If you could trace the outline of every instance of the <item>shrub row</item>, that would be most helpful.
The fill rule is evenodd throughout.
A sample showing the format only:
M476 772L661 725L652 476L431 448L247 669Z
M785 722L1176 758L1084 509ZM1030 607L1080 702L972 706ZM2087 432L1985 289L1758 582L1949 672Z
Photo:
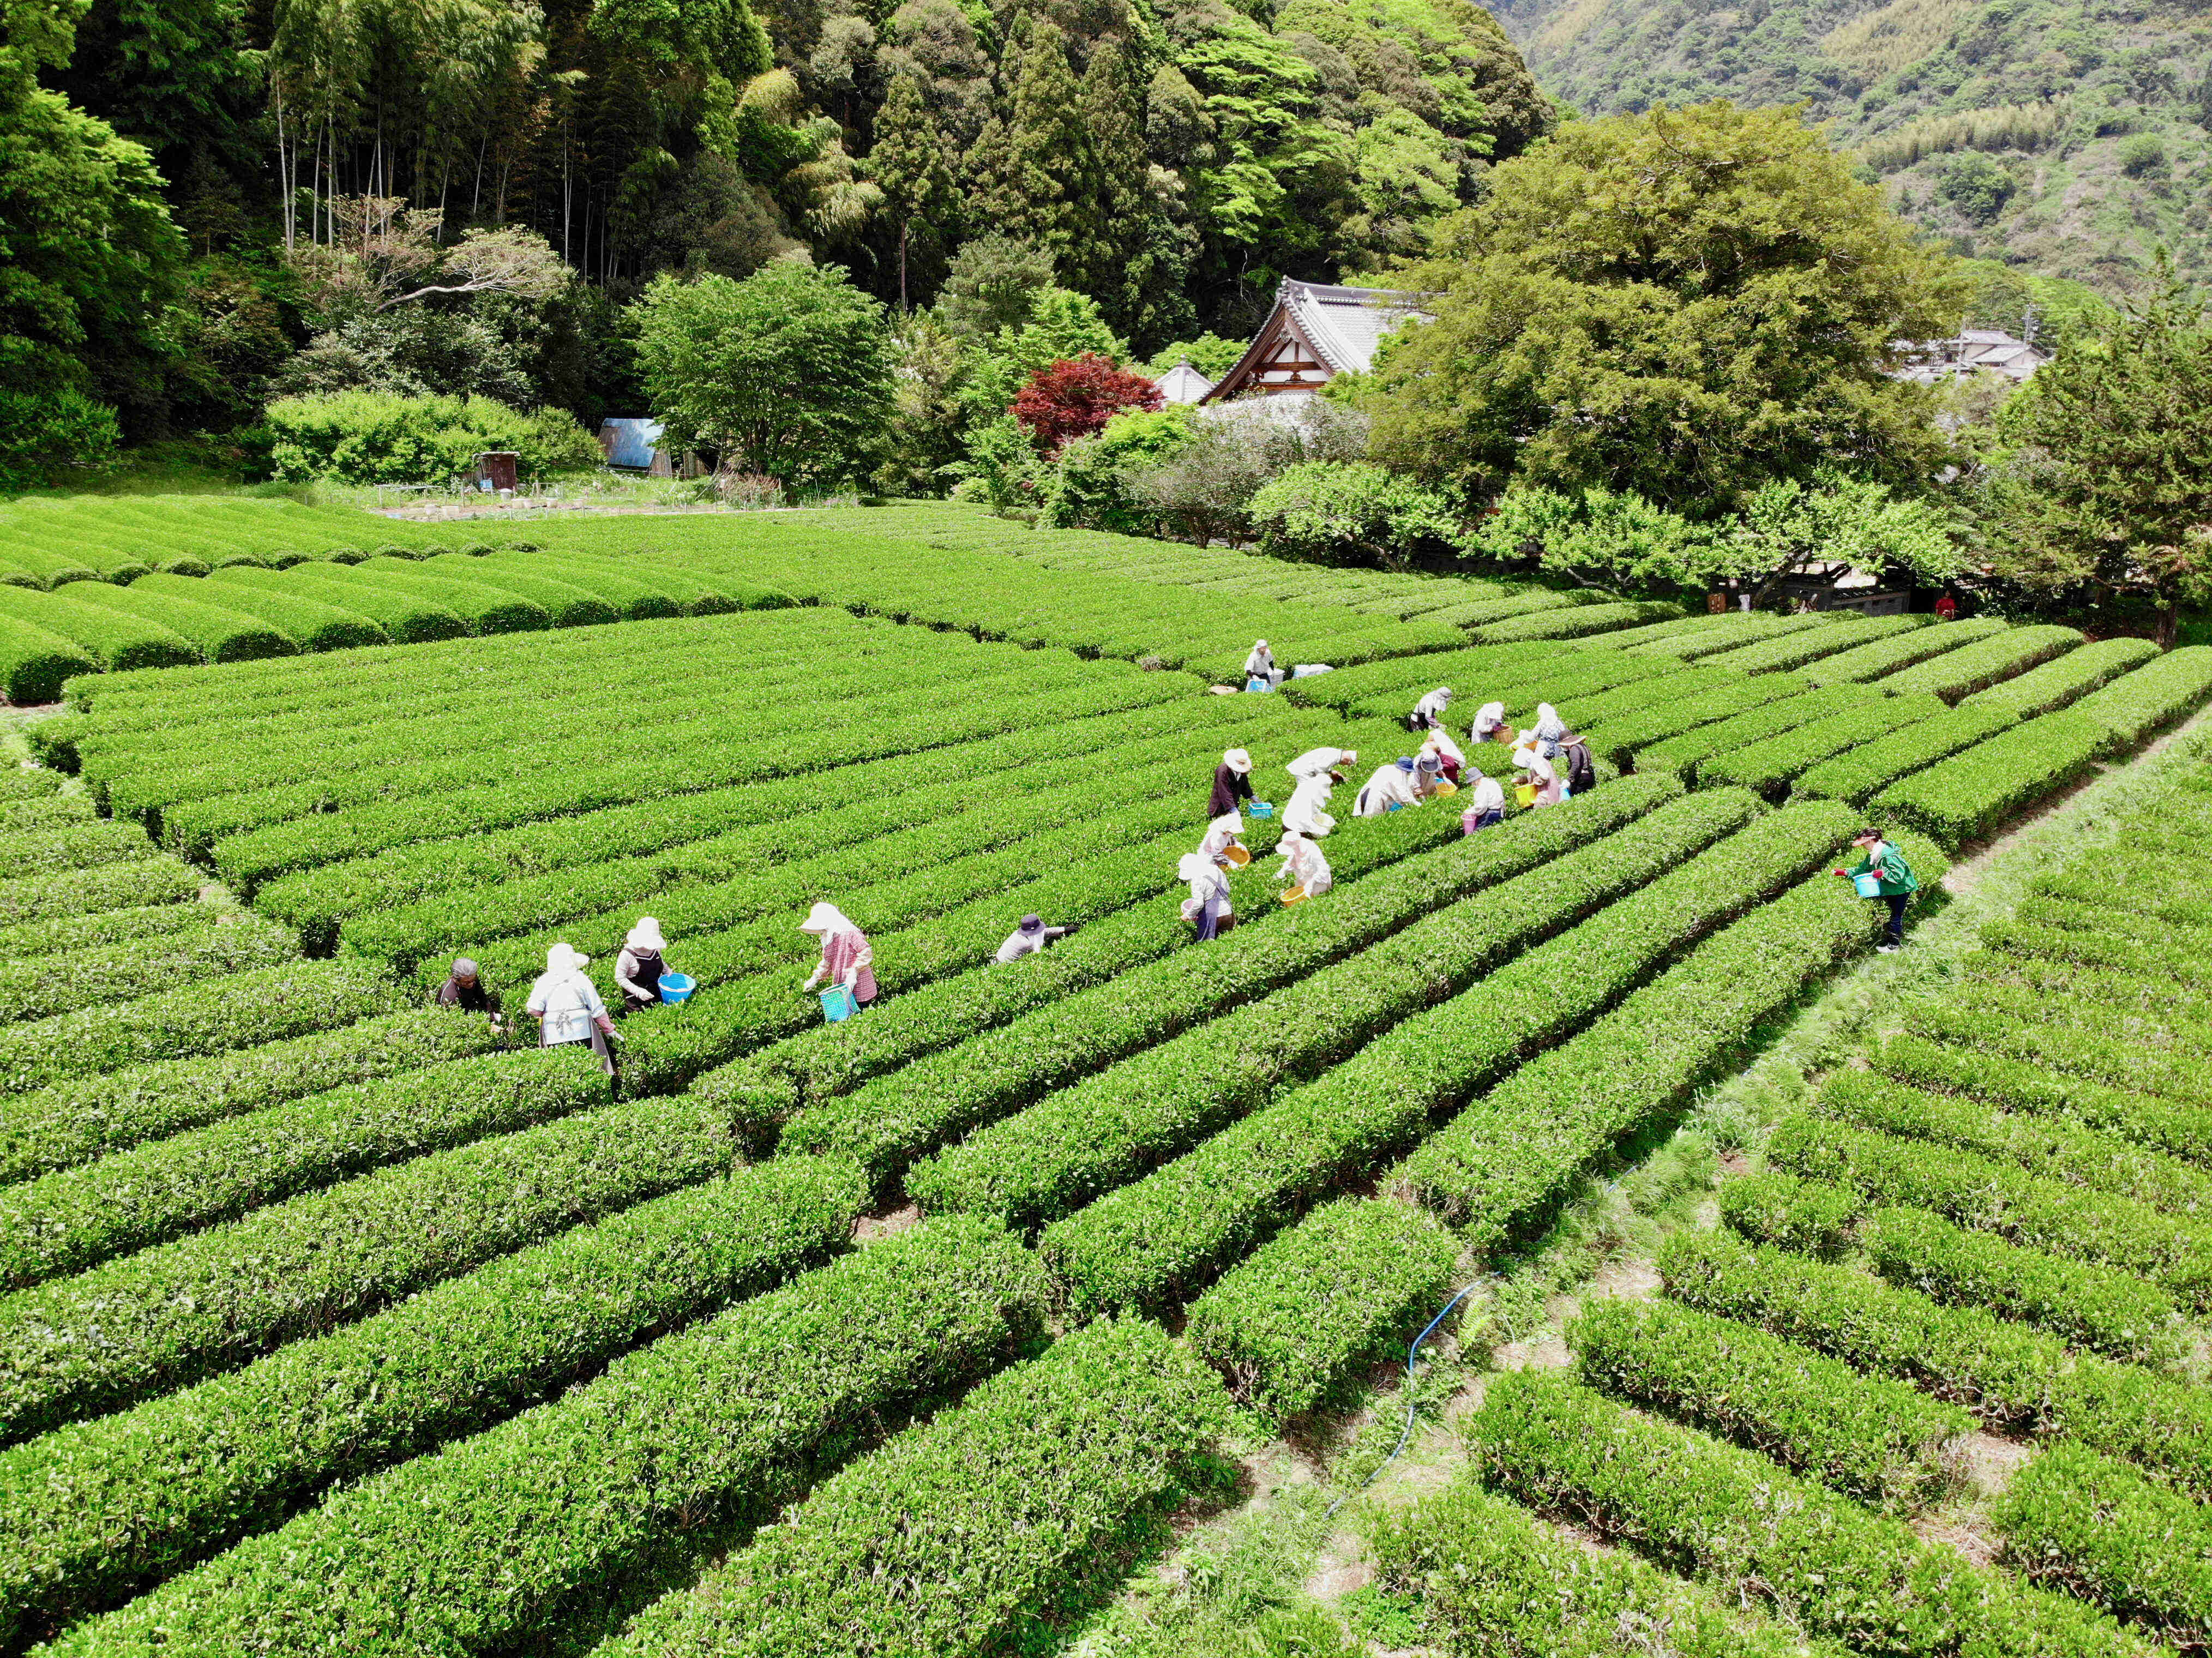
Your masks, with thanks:
M0 1093L19 1092L151 1061L191 1057L273 1042L394 1010L401 999L396 988L354 964L288 961L106 1006L97 1006L0 1028Z
M1346 1197L1322 1206L1231 1271L1190 1306L1184 1335L1193 1351L1216 1367L1236 1397L1278 1422L1310 1408L1362 1363L1395 1354L1395 1346L1414 1335L1449 1297L1459 1244L1433 1217L1408 1204Z
M854 798L827 797L817 777L799 777L579 809L605 786L637 787L637 768L624 767L628 786L592 768L514 787L509 794L529 798L543 812L521 828L379 846L392 829L441 832L444 817L426 801L380 812L373 807L344 815L361 853L285 876L286 865L337 850L333 836L313 847L311 820L224 841L215 855L226 873L254 885L258 907L301 926L308 938L333 938L343 917L465 888L655 853L753 826L752 847L764 862L802 857L975 802L980 793L1034 787L1065 774L1052 763L1089 758L1103 773L1143 760L1150 745L1170 738L1286 747L1300 719L1278 701L1265 711L1222 710L1224 699L1154 704L1089 718L1054 720L981 741L862 762L843 774Z
M2146 639L2117 638L2088 643L2018 676L1972 693L1960 705L2002 708L2025 720L2057 711L2160 654L2157 647Z
M1698 660L1759 641L1776 638L1830 625L1832 616L1810 613L1786 616L1775 613L1736 613L1724 618L1705 617L1709 626L1685 635L1648 641L1628 647L1635 655L1670 656L1680 660Z
M1496 1377L1468 1431L1468 1449L1483 1477L1540 1509L1568 1513L1673 1566L1703 1576L1724 1594L1785 1607L1802 1628L1854 1649L1896 1655L2017 1655L2017 1658L2066 1658L2143 1650L2100 1614L1977 1569L1954 1549L1922 1543L1901 1521L1869 1514L1850 1498L1797 1479L1765 1457L1717 1443L1703 1434L1640 1417L1550 1374L1522 1370Z
M1684 641L1711 635L1734 644L1747 643L1769 636L1771 630L1763 624L1778 618L1764 613L1729 615L1692 614L1611 631L1575 641L1577 649L1596 651L1624 651L1669 641Z
M1829 830L1798 821L1764 823L1692 859L1692 853L1744 824L1758 809L1747 797L1717 793L1675 803L1642 825L1443 910L1346 962L1085 1079L921 1164L908 1175L907 1190L928 1211L947 1208L1002 1215L1024 1226L1058 1218L1184 1151L1267 1102L1273 1090L1348 1059L1364 1043L1488 973L1496 1038L1483 1058L1492 1068L1517 1052L1550 1042L1625 988L1626 958L1638 964L1725 919L1826 853ZM1570 933L1501 976L1499 965L1564 928ZM1056 1265L1087 1250L1062 1234L1044 1246ZM1089 1283L1072 1293L1086 1315L1104 1304ZM1608 902L1587 932L1573 924ZM1540 982L1549 993L1531 998L1529 984ZM1096 1217L1080 1232L1109 1224Z
M729 1111L743 1138L769 1138L795 1113L817 1104L836 1113L835 1101L878 1076L1061 1002L1179 951L1190 939L1188 926L1165 905L1109 915L1082 932L1006 969L994 963L891 999L863 1019L816 1025L699 1079L694 1091ZM1492 831L1499 851L1529 843L1563 850L1585 838L1609 832L1680 792L1669 780L1662 787L1635 780L1543 812L1522 816ZM1458 822L1448 813L1398 812L1351 826L1331 840L1329 857L1340 890L1371 873L1421 853L1465 846ZM1278 927L1312 925L1304 909L1260 909L1218 944L1222 950L1250 949L1247 938L1274 936Z
M0 961L9 962L64 951L88 950L135 941L149 944L205 932L222 922L234 923L246 916L213 903L185 902L137 906L19 923L0 929ZM74 804L78 797L59 797L60 804Z
M1464 677L1457 683L1456 699L1462 710L1468 711L1491 701L1502 701L1512 719L1530 715L1539 701L1568 702L1584 695L1595 695L1664 676L1668 665L1631 659L1613 653L1567 655L1553 649L1547 657L1519 661ZM1455 683L1432 672L1387 692L1349 703L1347 713L1402 721L1421 694L1436 686ZM1401 659L1407 671L1416 671L1446 659L1423 656Z
M391 584L359 584L342 580L336 568L318 563L279 573L242 565L212 572L209 585L233 600L239 609L258 614L275 614L264 606L312 605L347 616L359 616L392 644L419 644L467 636L471 629L460 615L436 600Z
M1155 1325L1131 1321L1095 1325L1059 1340L1042 1357L981 1382L958 1405L831 1478L781 1523L684 1590L657 1602L594 1657L795 1658L850 1649L859 1630L870 1647L924 1658L965 1658L1008 1649L1054 1606L1110 1571L1116 1554L1143 1538L1194 1484L1201 1458L1228 1423L1213 1380Z
M2212 983L2212 950L2208 950L2205 929L2172 920L2083 906L2067 914L2055 900L2030 900L2022 905L2017 919L1990 923L1983 931L1984 941L1992 947L2020 957L2043 957L2068 965L2126 969L2143 963L2147 952L2156 950L2160 969L2174 975L2180 987ZM2084 914L2094 918L2087 926L2081 924Z
M1626 805L1664 799L1662 792L1645 786L1599 793L1557 811L1535 813L1332 890L1326 902L1262 914L1206 950L1179 953L913 1063L842 1098L820 1101L789 1123L784 1145L852 1158L881 1181L949 1139L1270 993L1279 992L1418 923L1430 933L1458 926L1431 912L1536 869L1541 874L1510 891L1533 906L1513 923L1522 929L1555 924L1561 908L1601 902L1746 820L1747 809L1674 805L1625 829ZM1579 866L1550 862L1597 841L1581 858L1613 884L1595 886ZM1434 981L1446 969L1438 952L1407 941ZM1298 996L1303 1006L1336 993L1334 975ZM1468 944L1475 960L1495 960L1496 939ZM1513 909L1502 891L1482 911ZM1348 1006L1342 1023L1357 1027L1359 1015Z
M1580 1167L1682 1096L1835 965L1872 941L1873 924L1844 884L1823 875L1797 887L1723 932L1568 1045L1528 1066L1425 1141L1402 1167L1401 1176L1427 1204L1457 1219L1481 1242L1493 1243L1557 1193Z
M2202 1229L2111 1193L2089 1193L2055 1181L2039 1178L1953 1147L1941 1147L1802 1117L1778 1127L1768 1145L1769 1159L1787 1171L1850 1185L1875 1201L1930 1209L1960 1224L2065 1255L2148 1276L2200 1311L2212 1303L2212 1240Z
M2200 1108L2212 1104L2212 1082L2206 1079L2203 1066L2187 1057L2145 1049L2095 1030L2081 1030L2054 1023L2023 1024L1985 1006L1969 1008L1969 996L1964 991L1942 1001L1908 1002L1902 1009L1907 1029L1913 1034L2058 1071L2133 1092L2161 1095L2181 1105Z
M2172 1297L2131 1275L2071 1261L1962 1229L1924 1210L1869 1207L1863 1194L1845 1186L1771 1171L1725 1183L1719 1199L1723 1219L1750 1241L1825 1256L1839 1255L1852 1241L1864 1246L1869 1265L1885 1278L1950 1304L1988 1308L2005 1317L2053 1331L2069 1341L2130 1361L2165 1365L2177 1356L2177 1311Z
M1862 646L1911 632L1933 623L1933 616L1909 615L1866 618L1831 611L1821 614L1823 625L1797 630L1775 638L1741 646L1701 659L1710 665L1747 674L1802 670L1822 658L1832 657Z
M669 738L659 754L471 782L468 761L404 768L388 798L370 799L349 787L341 813L307 807L301 794L276 805L301 811L256 829L232 829L205 811L171 812L172 830L202 845L225 879L255 890L292 874L424 843L509 829L519 841L543 821L626 806L641 817L665 811L678 831L686 827L690 798L711 793L734 804L751 822L799 816L826 801L818 772L763 778L758 757L729 745ZM1008 731L991 722L951 731L939 746L920 724L872 732L849 775L874 789L911 788L972 763L990 770L1009 757L1046 759L1089 736L1107 745L1125 719L1131 739L1174 726L1161 718L1168 682L1119 680L1010 701L1024 718ZM301 902L303 925L333 932L334 917L352 912L349 872L332 876L331 896ZM259 801L224 814L230 822L265 814ZM1254 714L1250 727L1269 732L1290 722ZM425 849L402 867L410 873L440 856ZM1050 742L1012 739L1044 732L1056 733ZM501 844L487 856L514 855L513 846ZM1181 724L1200 726L1183 702ZM564 825L545 826L549 837L568 833ZM392 897L408 896L404 879Z
M0 1301L0 1439L13 1440L131 1399L142 1399L244 1363L284 1342L327 1331L435 1283L581 1223L711 1176L731 1162L726 1133L679 1097L617 1103L381 1169Z
M1626 1552L1592 1550L1553 1532L1522 1509L1462 1477L1439 1493L1415 1496L1402 1508L1377 1508L1367 1537L1379 1590L1412 1619L1422 1649L1458 1658L1602 1658L1656 1649L1672 1658L1814 1658L1814 1650L1790 1625L1743 1611Z
M2046 1014L2059 1013L2071 1024L2094 1025L2100 1007L2131 1022L2139 1022L2160 1040L2200 1047L2212 1026L2212 995L2194 992L2149 973L2087 966L1994 950L1979 950L1969 953L1959 962L1960 985L1979 993L2005 993L2008 1003L2023 997L2041 997ZM2154 967L2154 959L2147 957L2139 966Z
M2171 1297L2131 1275L2065 1260L1962 1229L1924 1210L1894 1208L1878 1211L1861 1224L1858 1235L1873 1268L1887 1279L1949 1304L1978 1307L2051 1332L2069 1342L2125 1360L2158 1364L2178 1357L2178 1311Z
M202 652L187 639L169 628L136 615L88 602L85 598L97 583L72 582L70 592L49 593L27 591L14 586L0 585L0 619L67 641L101 668L112 671L193 664L202 661Z
M1595 756L1619 767L1629 764L1638 752L1661 742L1765 707L1802 692L1803 681L1784 677L1737 679L1686 697L1668 696L1643 710L1592 720L1594 729L1585 732Z
M64 683L73 676L96 671L99 664L91 652L70 638L22 619L0 608L0 696L16 707L47 703L59 700Z
M1849 708L1705 760L1700 766L1700 778L1705 784L1736 784L1771 798L1787 793L1796 778L1835 755L1861 749L1947 713L1943 704L1929 695L1906 695Z
M223 917L219 924L155 940L142 938L102 946L83 946L52 955L15 958L0 965L0 1023L46 1018L97 1005L113 1004L297 958L299 944L290 930L243 912Z
M67 1427L0 1454L0 1645L9 1647L119 1602L283 1517L326 1485L425 1452L541 1401L638 1342L765 1290L827 1259L845 1242L865 1192L848 1169L790 1157L655 1199L430 1288L352 1327L288 1345L240 1371L106 1418Z
M1152 833L1196 818L1193 780L1218 753L1218 733L1203 730L1109 754L1093 769L1080 757L1046 764L1006 780L1004 795L965 806L954 791L900 798L908 811L890 817L842 816L812 848L787 861L775 858L775 826L750 826L642 857L617 859L429 897L345 919L338 932L343 949L386 960L404 975L464 946L482 963L491 983L536 974L552 931L592 956L611 952L642 906L652 909L672 939L682 940L683 969L698 980L726 976L744 956L724 948L722 962L706 961L726 942L710 936L772 916L770 934L756 944L787 955L794 944L793 908L829 892L863 929L927 913L899 904L915 884L968 896L964 872L980 859L1028 848L1042 858L1053 844L1086 837L1063 826L1095 812L1085 829L1098 840Z
M1846 1070L1833 1074L1815 1097L1816 1114L1894 1135L1929 1140L2012 1163L2037 1174L2093 1190L2112 1193L2182 1216L2212 1214L2212 1174L2103 1133L2039 1116L2014 1116L1994 1112L1985 1106L1912 1087L1871 1072Z
M1623 720L1641 719L1656 711L1741 682L1737 677L1707 669L1686 666L1670 660L1661 660L1661 673L1608 690L1573 696L1563 713L1578 730L1595 731ZM1594 756L1610 756L1611 749L1593 746ZM1771 689L1778 695L1796 682L1784 682Z
M449 1651L514 1649L556 1633L569 1637L712 1552L740 1523L767 1517L805 1482L819 1459L844 1452L881 1418L995 1368L1038 1331L1034 1268L1012 1239L975 1225L932 1224L821 1268L616 1363L599 1378L486 1432L343 1490L313 1509L106 1617L64 1633L51 1651L123 1654L187 1648L364 1648L434 1642Z
M1874 810L1921 829L1950 849L1984 836L2045 798L2089 774L2104 744L2102 727L2076 714L2060 713L2023 723L1887 787L1873 802Z
M198 897L203 877L179 861L169 857L145 857L57 874L0 879L0 925L15 926L120 908L185 902Z
M206 1124L255 1112L326 1090L369 1082L489 1051L506 1040L484 1021L438 1008L379 1015L284 1040L187 1059L151 1062L0 1098L0 1183L30 1180Z
M1668 770L1688 780L1695 777L1701 763L1847 711L1878 702L1879 694L1864 687L1844 684L1796 694L1777 695L1744 713L1712 724L1704 725L1636 751L1634 762L1638 770Z
M1959 1479L1948 1449L1973 1426L1964 1410L1932 1401L1900 1382L1862 1376L1850 1366L1758 1329L1674 1303L1591 1298L1565 1333L1580 1379L1603 1392L1686 1419L1880 1508L1893 1511L1912 1511L1939 1497Z
M1807 665L1803 674L1815 684L1873 682L1915 665L1938 659L2003 631L2006 624L1994 620L1973 620L1907 631L1887 639L1871 641Z
M1871 1372L1895 1376L1965 1406L1991 1428L2069 1437L2139 1464L2200 1494L2212 1494L2212 1403L2202 1391L2136 1365L2069 1351L2063 1339L1972 1308L1946 1306L1853 1269L1746 1245L1722 1233L1680 1234L1662 1248L1658 1264L1669 1297L1717 1315L1750 1322Z
M709 715L721 722L720 734L774 746L752 756L761 775L788 770L776 748L829 729L832 708L861 720L908 713L902 701L933 689L957 684L963 701L1044 691L1126 676L1061 658L976 659L940 652L928 659L863 660L792 679L751 677L735 687L714 677L670 687L666 672L598 672L590 690L562 694L563 718L591 721L595 750L612 757L666 742L669 732ZM359 741L332 750L329 726L289 738L259 733L242 754L232 734L220 726L165 734L161 760L145 756L136 735L131 744L95 747L87 737L76 742L85 774L118 817L143 817L222 795L280 791L303 777L333 789L402 760L418 768L497 750L507 775L517 775L514 755L528 754L539 762L577 750L574 735L553 730L522 689L543 673L520 678L506 708L374 721ZM392 674L377 689L386 698L404 692ZM479 782L501 775L502 769L479 760ZM714 664L689 665L710 677Z
M1472 990L1411 1019L1312 1085L1291 1092L1186 1157L1048 1229L1040 1246L1072 1308L1082 1315L1115 1306L1158 1304L1192 1291L1274 1230L1333 1180L1366 1172L1418 1138L1434 1112L1455 1107L1528 1054L1559 1040L1634 987L1669 957L1799 875L1848 831L1824 815L1789 811L1765 819L1492 975ZM1531 1063L1549 1077L1573 1068L1555 1053ZM1587 1031L1559 1052L1578 1054L1592 1039Z
M176 575L150 574L125 587L100 582L72 585L62 593L167 627L191 641L208 663L216 664L299 654L301 641L258 615L230 609L221 604L222 590L210 591L203 584Z
M0 793L0 833L13 834L26 830L46 830L91 822L95 815L88 799L82 794L46 793L10 796ZM27 776L42 774L26 772Z
M2012 677L2081 646L2084 636L2076 629L2055 626L2013 627L1969 645L1887 677L1881 689L1892 694L1929 691L1954 704L1970 694Z
M2188 1650L2212 1645L2212 1530L2199 1503L2144 1479L2121 1464L2078 1446L2053 1447L2021 1470L1995 1506L1991 1520L2004 1539L2004 1561L2032 1579L2094 1603L2145 1628L2161 1643Z
M1462 701L1491 682L1518 681L1558 654L1554 647L1542 643L1448 650L1413 657L1395 657L1333 671L1328 674L1285 681L1280 694L1291 701L1347 711L1357 703L1381 697L1398 697L1446 684L1460 689Z
M1543 640L1565 640L1681 616L1681 607L1668 601L1624 601L1542 611L1485 623L1472 629L1472 636L1478 643L1492 645Z
M53 875L146 857L152 849L137 824L95 819L0 835L0 868L6 868L15 879Z
M195 601L228 610L264 624L307 652L357 648L392 642L385 628L368 614L277 587L235 580L217 583L179 576L155 574L140 578L131 588L173 600Z
M1837 754L1805 771L1793 782L1793 794L1838 799L1862 805L1892 783L2003 732L2017 723L2017 717L2008 709L1977 706L1959 708L1919 721Z
M2133 750L2154 733L2187 717L2212 699L2212 647L2196 646L2177 650L2127 674L2074 705L2072 713L2100 726L2107 734L2106 752L2119 753Z
M22 1288L241 1214L351 1175L601 1105L611 1097L608 1080L588 1049L520 1051L467 1059L334 1090L221 1122L0 1191L0 1291Z

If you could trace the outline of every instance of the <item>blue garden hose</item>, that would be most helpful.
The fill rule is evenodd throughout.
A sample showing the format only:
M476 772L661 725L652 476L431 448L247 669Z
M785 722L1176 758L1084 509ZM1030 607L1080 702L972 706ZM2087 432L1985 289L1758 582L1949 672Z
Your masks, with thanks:
M1413 1373L1420 1346L1467 1295L1479 1286L1480 1279L1459 1290L1415 1339L1408 1350L1406 1375L1406 1388L1408 1397L1406 1422L1395 1447L1358 1486L1340 1497L1323 1517L1331 1519L1346 1503L1374 1483L1388 1466L1401 1454L1410 1437L1417 1410L1417 1400L1413 1390Z

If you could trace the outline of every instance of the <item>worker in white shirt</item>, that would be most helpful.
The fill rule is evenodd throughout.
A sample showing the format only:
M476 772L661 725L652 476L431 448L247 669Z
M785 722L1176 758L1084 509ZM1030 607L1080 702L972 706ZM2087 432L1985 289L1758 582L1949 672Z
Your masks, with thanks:
M1443 725L1453 695L1448 686L1439 686L1419 699L1409 720L1409 728L1416 732L1431 731Z
M1503 820L1505 804L1505 796L1502 785L1477 768L1471 768L1463 776L1462 786L1469 790L1469 802L1461 817L1465 834L1471 835Z
M1421 804L1415 783L1416 762L1410 756L1401 756L1378 768L1361 789L1356 799L1354 815L1362 818L1382 817L1394 805L1409 807Z
M1289 880L1295 888L1302 889L1307 897L1316 897L1328 891L1333 884L1333 876L1319 843L1302 834L1286 830L1276 847L1284 859L1274 878L1279 881Z
M995 954L995 961L1001 964L1012 963L1030 954L1042 951L1051 943L1076 931L1074 924L1048 926L1038 914L1033 913L1022 917L1016 929L1000 945Z

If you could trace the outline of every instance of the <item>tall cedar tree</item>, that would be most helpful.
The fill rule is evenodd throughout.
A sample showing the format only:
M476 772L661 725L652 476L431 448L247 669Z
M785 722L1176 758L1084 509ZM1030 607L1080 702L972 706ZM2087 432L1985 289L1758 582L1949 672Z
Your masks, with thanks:
M1020 46L1021 66L1003 123L994 123L979 142L981 210L977 217L1008 236L1032 243L1051 254L1061 269L1077 240L1074 209L1084 192L1084 159L1086 149L1077 82L1070 71L1063 34L1057 26L1035 13L1023 13L1016 26L1026 33Z
M943 139L927 106L920 76L910 71L896 76L875 126L875 143L868 158L869 168L898 228L897 252L901 313L910 311L908 272L909 246L917 229L939 241L950 240L957 205L954 178Z
M1368 398L1380 459L1488 494L1510 478L1567 490L1591 485L1637 492L1673 510L1705 518L1734 509L1770 478L1806 478L1839 459L1858 474L1905 489L1920 488L1945 457L1930 388L1893 378L1899 341L1936 338L1955 331L1965 290L1946 256L1924 248L1818 133L1788 109L1746 112L1722 103L1565 125L1551 142L1497 167L1486 198L1441 228L1435 255L1402 272L1396 285L1427 292L1433 322L1413 324L1387 346Z
M2149 602L2161 648L2177 642L2181 603L2203 602L2212 590L2212 336L2203 306L2168 270L2148 304L2120 317L2097 335L2065 347L2008 405L1998 421L2001 434L2019 447L1990 480L1993 574L2041 592L2082 589Z
M1060 359L1032 374L1018 393L1012 414L1043 453L1054 456L1068 441L1100 432L1115 414L1129 408L1157 412L1164 404L1158 385L1143 376L1121 370L1109 358L1087 351L1074 360Z

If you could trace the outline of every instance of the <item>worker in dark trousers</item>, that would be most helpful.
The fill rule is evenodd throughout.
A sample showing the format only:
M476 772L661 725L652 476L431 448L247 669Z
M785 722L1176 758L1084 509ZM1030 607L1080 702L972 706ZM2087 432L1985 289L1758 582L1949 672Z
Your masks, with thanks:
M1888 914L1885 941L1879 948L1881 953L1896 953L1904 944L1904 916L1912 895L1918 890L1918 881L1898 848L1886 841L1878 831L1870 827L1863 829L1851 841L1863 853L1862 861L1850 869L1837 869L1835 875L1856 881L1861 877L1872 877L1877 889L1873 901L1887 905Z

